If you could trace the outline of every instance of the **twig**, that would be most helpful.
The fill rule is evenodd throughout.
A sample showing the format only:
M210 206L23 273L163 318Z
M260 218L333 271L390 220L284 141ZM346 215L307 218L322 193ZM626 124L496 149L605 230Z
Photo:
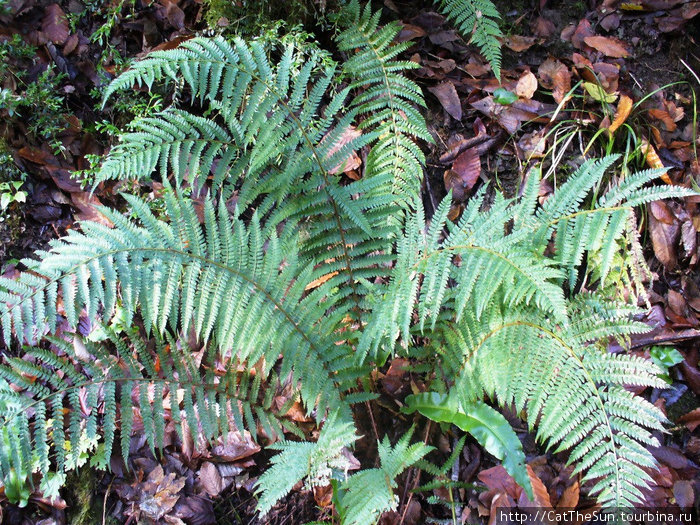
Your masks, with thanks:
M680 62L686 67L699 84L700 84L700 79L698 76L690 66L681 58L680 57Z
M400 520L398 525L403 525L406 515L408 509L410 505L414 493L413 491L417 486L419 482L421 473L420 469L413 466L409 472L416 472L413 482L402 512ZM423 441L426 446L430 433L432 424L432 420L428 420L423 440ZM406 486L408 486L408 475L407 478L407 482Z

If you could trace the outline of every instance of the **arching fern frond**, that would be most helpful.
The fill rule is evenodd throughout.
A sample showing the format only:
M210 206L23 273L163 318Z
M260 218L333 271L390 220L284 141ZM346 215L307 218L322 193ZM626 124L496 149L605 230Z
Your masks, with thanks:
M359 126L362 131L374 130L378 139L368 155L366 173L376 176L387 174L392 179L393 194L412 205L417 198L425 160L424 154L413 140L418 139L433 142L423 116L417 108L425 106L421 89L415 82L405 77L403 72L419 67L417 63L394 58L410 47L411 42L393 43L401 28L399 23L393 22L379 28L380 11L372 12L370 2L362 9L357 0L353 0L345 9L346 27L336 38L340 50L352 54L343 66L343 73L352 82L350 88L361 90L351 104L364 119Z
M303 376L302 395L306 404L320 403L321 413L328 407L339 409L342 390L335 375L349 363L335 331L346 312L341 306L336 312L334 297L324 285L309 293L304 292L313 275L313 267L298 260L297 235L290 232L263 234L255 216L248 228L238 219L231 219L224 204L216 210L210 200L205 200L202 226L191 202L168 192L165 201L170 223L158 220L142 200L125 196L139 222L128 219L116 212L104 209L103 213L116 225L111 229L97 223L83 222L81 234L73 230L66 238L53 242L51 251L42 255L42 261L25 261L29 269L16 280L0 279L0 310L5 340L9 342L11 333L30 342L56 328L58 292L60 286L65 315L71 327L77 326L80 312L85 308L88 318L107 321L114 315L118 297L126 326L139 312L149 333L186 332L190 329L204 342L212 340L223 355L230 354L251 365L264 357L264 370L268 373L281 351L285 356L281 374L293 373L293 382ZM352 382L353 374L347 371L343 380Z
M50 337L51 349L30 348L22 358L8 358L0 368L0 383L14 386L18 391L2 389L0 400L13 409L2 411L0 424L20 446L15 447L17 454L11 461L0 462L0 481L11 475L11 470L30 472L37 470L43 475L42 484L48 483L52 469L59 477L81 465L80 454L91 453L93 465L103 469L108 467L113 448L118 447L125 462L128 460L132 433L138 426L152 450L162 448L167 434L188 432L194 440L211 441L230 432L250 430L254 438L261 429L271 438L281 435L285 429L300 433L292 423L281 418L290 406L274 409L272 399L279 381L274 374L265 380L267 394L261 395L262 376L238 371L235 359L218 360L216 353L208 353L201 368L192 355L194 350L169 336L165 339L157 337L148 345L133 328L125 338L110 330L103 331L105 338L98 343L83 340L77 336L73 343Z
M498 400L504 406L514 406L517 411L525 410L529 424L537 427L538 438L561 450L571 449L570 462L576 462L576 472L585 471L584 480L599 480L592 490L602 505L609 507L629 507L643 499L640 490L651 482L651 476L643 469L656 466L653 457L645 446L658 444L649 431L663 429L664 416L657 408L626 390L624 385L663 387L657 367L648 361L630 356L612 356L602 349L580 343L593 335L608 337L648 330L644 324L629 322L628 311L593 310L584 302L579 302L571 313L572 323L565 329L532 310L506 310L490 309L488 318L478 318L470 311L460 325L446 329L445 339L451 348L444 353L454 356L461 355L462 365L455 372L457 393L465 403L483 398L484 394ZM593 334L590 328L597 323L599 327Z

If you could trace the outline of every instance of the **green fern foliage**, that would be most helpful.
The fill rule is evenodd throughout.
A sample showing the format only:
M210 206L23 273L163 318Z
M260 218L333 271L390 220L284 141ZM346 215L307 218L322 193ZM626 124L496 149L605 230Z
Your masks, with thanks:
M499 39L503 35L499 27L500 14L491 0L440 0L440 8L447 17L454 22L460 32L464 35L471 35L471 40L479 49L491 66L495 76L500 80L501 54L501 45Z
M41 472L43 491L48 491L53 476L65 477L65 473L85 463L84 455L89 454L91 466L104 469L108 467L113 448L118 448L124 461L128 461L132 431L138 424L152 450L162 448L166 434L188 432L194 440L212 441L233 431L261 430L270 438L280 437L285 431L300 432L291 424L277 415L287 412L289 405L278 410L272 409L272 395L279 380L273 375L269 379L267 393L261 393L261 377L238 371L235 360L220 361L223 371L217 374L215 356L205 357L205 367L200 366L191 349L178 340L156 337L152 346L134 328L122 336L107 328L97 342L76 337L71 342L49 337L50 349L32 348L21 358L8 358L0 370L0 377L8 383L23 388L23 395L13 392L2 395L7 408L2 414L2 427L10 441L15 443L13 457L0 456L0 479L9 479L13 472ZM136 399L139 421L134 421Z
M421 89L415 82L405 77L403 72L420 67L414 62L395 59L410 47L410 41L398 44L393 42L401 29L399 22L392 22L379 29L380 11L372 12L370 2L362 9L358 1L354 0L346 8L345 16L347 28L337 36L339 49L352 55L343 65L343 74L351 80L351 87L360 91L351 104L364 119L359 126L362 131L373 130L378 138L368 155L366 171L374 176L388 176L393 182L393 193L412 204L416 199L425 161L424 155L416 143L415 139L433 142L423 117L418 108L425 106Z
M19 502L33 471L42 473L42 490L53 494L66 473L91 457L95 466L104 467L116 448L128 460L131 431L142 426L151 450L162 448L166 435L187 432L213 440L229 431L245 429L279 442L270 468L258 479L259 508L264 514L298 482L334 484L335 507L344 524L372 523L396 504L397 477L431 450L424 443L410 444L410 431L392 446L388 438L379 439L379 467L348 475L347 449L356 439L352 405L376 398L367 379L392 356L402 355L419 363L431 393L416 397L410 410L470 432L527 486L518 439L488 402L516 408L547 446L565 450L605 507L638 504L655 462L646 448L665 421L658 409L626 390L629 385L662 387L658 369L643 359L607 353L607 343L646 329L632 319L638 309L616 300L612 274L640 290L645 267L637 236L635 208L652 200L695 195L686 188L652 185L659 171L635 173L594 199L615 157L587 161L541 205L538 199L541 172L533 169L516 199L484 186L456 222L449 221L450 195L427 222L421 205L420 186L425 160L418 142L432 140L420 111L423 101L419 87L403 74L415 66L398 58L407 45L393 43L399 25L379 26L379 15L351 1L337 45L351 57L340 74L316 54L221 38L193 38L174 50L154 52L114 81L106 93L169 81L179 89L171 108L135 121L104 161L97 180L160 177L164 187L163 208L155 211L141 198L124 194L130 214L100 209L113 226L87 221L29 261L17 279L0 278L0 326L6 347L28 346L3 357L0 368L0 481ZM444 9L498 67L497 16L489 1L443 1ZM317 442L283 440L284 432L296 432L272 398L283 384L323 426ZM338 175L351 150L369 149L359 181ZM85 339L70 335L82 321L102 327ZM202 367L185 341L201 344Z

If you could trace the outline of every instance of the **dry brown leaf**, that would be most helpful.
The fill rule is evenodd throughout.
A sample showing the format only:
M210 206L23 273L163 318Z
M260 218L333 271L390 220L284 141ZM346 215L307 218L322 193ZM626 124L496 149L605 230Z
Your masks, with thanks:
M72 205L79 210L74 216L76 220L83 220L95 222L102 224L108 227L112 227L113 223L108 218L98 211L97 207L102 206L102 204L96 196L87 192L79 192L70 194Z
M574 483L567 487L564 491L558 502L557 507L559 509L575 509L578 505L580 493L580 486L578 481L574 481Z
M632 109L633 103L632 99L628 96L623 94L621 96L617 106L613 121L608 129L611 134L615 132L627 119Z
M204 462L200 467L197 475L199 483L202 488L209 496L214 497L218 496L223 489L223 480L216 466L210 462Z
M527 99L531 99L536 91L538 86L537 80L535 76L531 71L527 71L520 77L518 81L515 89L515 93L519 96Z
M426 31L422 27L415 25L407 23L403 23L402 28L398 35L396 39L397 42L403 42L408 41L426 36Z
M616 58L624 58L630 55L623 42L615 38L595 35L593 36L588 36L584 37L584 42L598 51L609 57Z
M68 20L66 15L62 8L57 4L51 4L45 9L45 13L42 22L42 30L47 36L50 41L57 45L63 45L70 35Z
M516 52L521 52L526 50L536 43L537 38L518 35L511 35L503 38L503 44L507 47Z
M654 119L660 121L663 125L664 130L671 132L676 130L677 126L673 119L667 111L661 109L653 108L649 110L649 115Z
M339 273L337 271L333 271L318 278L309 283L305 287L305 292L316 288L324 283Z
M540 82L545 89L551 89L553 93L553 97L557 103L561 103L566 95L571 90L571 71L561 62L552 58L548 58L539 66L538 71Z
M679 239L680 233L680 227L677 223L667 224L664 220L669 211L667 205L662 201L655 201L650 203L649 226L649 232L652 242L652 247L657 258L664 266L669 271L674 269L677 265L676 245Z
M428 88L429 91L435 95L446 112L452 116L455 120L460 121L462 117L462 109L460 100L454 85L452 82L444 82L433 87Z
M645 159L648 166L653 169L661 169L665 167L654 148L647 139L643 138L641 140L641 148L642 152L645 156ZM666 171L660 177L664 182L668 184L672 184L672 182Z
M327 154L328 158L332 157L346 145L357 138L361 136L361 132L354 126L348 126ZM361 164L361 160L355 151L349 153L347 158L329 171L330 174L335 174L347 171L355 170L359 168Z

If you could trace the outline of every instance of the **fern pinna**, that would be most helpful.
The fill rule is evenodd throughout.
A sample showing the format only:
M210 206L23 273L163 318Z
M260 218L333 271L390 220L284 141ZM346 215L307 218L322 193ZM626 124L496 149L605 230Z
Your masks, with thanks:
M5 343L31 345L14 357L6 356L0 370L1 439L0 474L6 487L22 473L41 472L43 491L54 494L64 474L89 453L103 467L118 443L126 460L136 404L151 448L160 448L170 427L212 440L224 432L246 429L271 441L294 429L271 399L277 386L292 390L323 427L317 443L281 441L272 467L259 478L260 510L266 512L299 481L334 484L336 508L344 523L372 522L394 505L394 477L430 451L405 435L394 447L385 439L379 443L380 467L347 476L342 450L356 439L352 405L375 397L367 377L394 355L406 356L443 373L430 378L438 395L416 396L407 408L474 434L529 491L520 442L501 416L483 400L517 408L547 446L567 450L604 506L624 506L638 502L655 461L645 448L664 421L658 409L624 389L627 385L662 386L655 367L646 361L605 352L606 341L644 330L632 317L637 309L611 300L610 273L614 271L634 281L644 262L633 258L636 235L634 207L652 200L689 195L687 189L650 185L659 172L633 174L592 203L589 196L616 158L587 161L542 205L538 204L539 172L532 170L518 199L481 189L455 224L448 220L449 195L428 223L421 206L419 185L424 160L419 141L431 137L418 110L424 103L418 86L401 75L412 66L395 58L406 46L392 44L398 26L378 27L378 15L352 1L343 20L347 27L338 37L339 47L351 55L340 76L312 50L272 49L239 40L193 38L174 50L155 52L115 80L107 92L166 81L190 94L190 110L175 106L136 121L104 161L96 179L161 177L165 210L157 214L141 198L125 195L131 215L102 208L112 227L88 221L25 264L26 270L16 279L0 278L0 316ZM362 179L348 183L337 174L350 150L370 149ZM575 294L574 280L583 264L590 281L598 282L597 293ZM86 337L70 334L82 321L98 327ZM191 342L196 340L204 366L192 358ZM350 87L339 89L337 79L350 79Z

